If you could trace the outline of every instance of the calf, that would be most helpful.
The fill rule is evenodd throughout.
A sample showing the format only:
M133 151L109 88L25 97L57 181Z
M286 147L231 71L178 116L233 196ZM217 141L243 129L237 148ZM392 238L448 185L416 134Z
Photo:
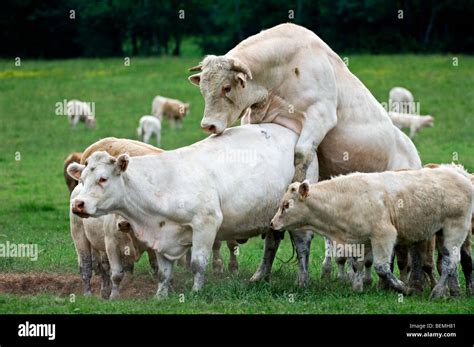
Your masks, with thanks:
M183 120L189 113L190 104L182 102L182 101L161 96L157 96L153 99L152 106L152 115L158 117L162 121L163 117L169 121L172 128L182 128Z
M357 243L366 245L372 249L376 271L379 276L388 280L390 286L401 293L407 293L407 286L395 277L390 270L390 260L395 243L409 245L430 240L438 230L443 229L443 257L441 278L430 294L433 299L444 295L448 281L457 276L456 268L458 261L457 253L471 228L471 219L473 211L473 187L468 175L462 168L451 165L443 165L439 168L364 174L360 173L337 177L331 180L311 185L307 182L291 184L281 201L281 205L271 223L274 229L288 228L294 231L311 229L340 243ZM358 262L358 267L364 266L362 262Z
M96 124L95 117L88 103L77 100L70 100L67 104L67 113L70 124L72 128L75 128L78 122L84 122L87 128L95 128Z
M401 129L406 128L410 129L410 133L409 135L412 140L420 130L425 127L433 127L434 123L434 118L430 115L417 115L400 113L392 112L388 112L389 115L394 125Z
M139 121L139 126L137 129L137 133L141 141L148 143L152 135L155 134L156 138L157 146L161 145L160 144L161 136L161 122L159 118L154 116L142 116Z
M389 92L389 103L390 107L389 110L394 112L414 114L416 110L413 94L407 89L402 87L393 87Z

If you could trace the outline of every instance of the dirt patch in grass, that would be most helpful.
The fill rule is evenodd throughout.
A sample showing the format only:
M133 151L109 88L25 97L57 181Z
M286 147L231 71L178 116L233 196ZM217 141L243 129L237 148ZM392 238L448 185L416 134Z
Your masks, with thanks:
M82 281L79 275L71 274L37 273L6 273L0 274L0 292L5 293L19 295L27 295L54 294L60 296L69 296L70 294L83 295L83 286ZM156 293L157 283L151 276L135 276L131 277L125 277L121 284L121 297L125 299L130 298L150 298ZM99 277L93 276L92 281L93 295L100 296L100 287L101 281Z

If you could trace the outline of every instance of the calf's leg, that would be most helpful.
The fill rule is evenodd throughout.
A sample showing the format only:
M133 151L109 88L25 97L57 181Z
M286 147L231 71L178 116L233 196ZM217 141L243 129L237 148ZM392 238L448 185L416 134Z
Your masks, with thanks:
M291 232L291 236L293 240L295 246L298 259L299 269L298 277L297 282L299 286L303 287L307 285L309 281L308 267L309 263L309 258L311 242L313 235L312 231L298 231L296 232Z

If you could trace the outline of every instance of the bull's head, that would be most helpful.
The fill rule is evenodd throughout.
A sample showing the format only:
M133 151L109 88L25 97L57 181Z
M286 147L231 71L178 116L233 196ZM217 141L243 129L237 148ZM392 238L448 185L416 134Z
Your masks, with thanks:
M126 171L129 162L129 158L128 154L122 154L116 158L103 151L99 151L92 154L87 160L86 165L82 165L77 163L71 163L67 169L68 174L75 179L81 182L83 186L77 197L71 200L71 209L73 213L81 217L86 218L90 216L97 217L107 214L119 206L123 198L123 182L120 176Z
M244 63L236 58L231 58L224 56L217 56L209 55L197 66L188 70L193 71L201 71L189 77L190 82L200 87L201 93L205 100L204 116L201 123L201 127L206 131L210 133L219 134L234 123L246 110L250 106L259 101L258 96L247 85L252 78L252 74L248 66Z

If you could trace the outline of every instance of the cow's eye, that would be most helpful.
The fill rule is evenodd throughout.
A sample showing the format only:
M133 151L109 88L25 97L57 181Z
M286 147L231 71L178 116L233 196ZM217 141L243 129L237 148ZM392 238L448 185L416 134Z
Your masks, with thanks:
M226 94L230 92L232 88L231 89L231 85L225 85L223 88L223 92Z
M289 208L290 206L289 202L287 201L285 202L284 202L283 206L283 210L285 210Z
M102 177L99 179L99 183L102 184L106 182L107 182L107 178Z

